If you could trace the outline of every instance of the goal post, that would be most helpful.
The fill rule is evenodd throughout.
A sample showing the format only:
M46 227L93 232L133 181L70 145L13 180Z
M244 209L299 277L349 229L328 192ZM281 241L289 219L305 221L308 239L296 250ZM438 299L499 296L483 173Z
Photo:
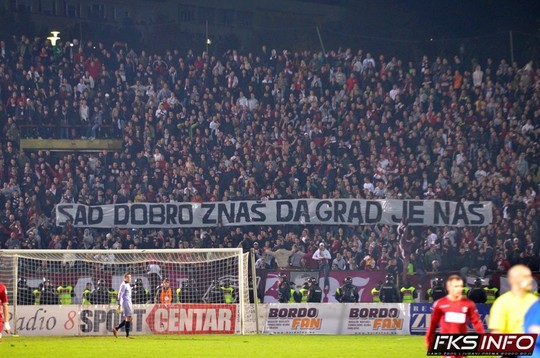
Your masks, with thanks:
M120 318L114 314L117 291L127 271L132 275L132 300L140 321L137 326L141 334L187 334L210 333L248 334L256 333L258 324L254 309L250 304L248 275L249 255L240 248L217 249L122 250L0 250L0 281L6 285L15 333L24 334L29 330L27 322L32 318L39 320L38 313L63 315L72 312L67 334L107 334ZM62 329L55 326L53 334L62 334Z

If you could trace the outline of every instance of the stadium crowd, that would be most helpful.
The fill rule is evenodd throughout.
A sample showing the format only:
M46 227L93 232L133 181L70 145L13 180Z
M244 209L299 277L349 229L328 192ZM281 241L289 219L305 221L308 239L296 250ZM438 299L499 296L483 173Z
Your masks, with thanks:
M95 205L132 202L188 202L314 198L382 198L493 201L493 223L485 227L414 227L415 249L411 257L412 272L458 270L505 270L515 263L524 263L537 272L540 264L539 192L540 172L540 69L531 62L522 64L477 59L465 64L460 58L427 58L417 62L350 49L329 52L273 50L264 46L258 51L242 53L234 49L220 55L172 50L159 54L137 51L117 42L111 48L100 43L60 43L55 47L41 40L24 36L0 41L0 120L2 131L0 167L0 249L102 249L232 247L254 248L259 258L257 267L318 268L311 256L324 241L332 254L332 270L362 269L400 272L395 227L380 225L360 227L298 226L218 227L210 229L130 230L85 229L54 225L54 205L63 201ZM26 152L19 149L20 138L65 139L121 139L124 147L120 151L93 153Z

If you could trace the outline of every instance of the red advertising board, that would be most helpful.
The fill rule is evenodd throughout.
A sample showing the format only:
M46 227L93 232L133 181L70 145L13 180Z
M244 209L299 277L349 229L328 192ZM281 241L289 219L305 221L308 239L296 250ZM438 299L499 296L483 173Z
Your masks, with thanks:
M155 305L146 318L146 321L153 334L212 334L216 333L227 334L234 334L236 326L236 305L232 304L222 304L218 305L212 304L173 304L171 305Z

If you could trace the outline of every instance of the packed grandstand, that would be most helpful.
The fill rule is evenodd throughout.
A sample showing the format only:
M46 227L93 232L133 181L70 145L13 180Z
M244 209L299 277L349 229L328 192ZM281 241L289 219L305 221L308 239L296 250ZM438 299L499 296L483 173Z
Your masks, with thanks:
M377 224L361 226L302 225L231 227L164 229L81 228L54 224L56 203L105 204L233 201L317 198L322 199L400 199L464 201L489 201L493 203L493 223L483 227L412 227L413 247L409 273L454 272L484 276L522 262L534 271L539 271L540 218L538 213L540 172L540 70L532 62L520 64L483 58L463 63L459 57L423 58L419 61L372 54L368 49L345 49L326 53L311 51L296 52L265 47L248 53L232 49L223 54L170 51L155 53L130 48L128 44L116 43L112 46L90 41L73 47L64 42L52 47L49 43L23 36L0 41L0 114L2 129L0 168L0 249L140 249L240 247L255 251L258 269L318 269L312 256L322 241L330 249L333 271L357 270L403 272L395 226ZM20 150L19 141L25 139L122 140L122 150L87 153Z

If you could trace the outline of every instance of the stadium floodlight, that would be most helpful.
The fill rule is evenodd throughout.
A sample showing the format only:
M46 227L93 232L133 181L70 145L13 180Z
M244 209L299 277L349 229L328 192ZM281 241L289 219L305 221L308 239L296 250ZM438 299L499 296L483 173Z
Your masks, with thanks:
M57 41L61 39L58 35L61 33L58 31L51 31L52 36L47 37L48 40L50 40L52 46L56 46Z
M248 253L244 253L240 247L220 249L111 250L0 250L0 282L4 283L8 291L9 302L13 304L13 322L22 322L45 309L48 313L78 312L79 323L73 327L84 326L86 311L93 315L98 312L106 312L107 319L99 330L95 324L90 333L82 329L63 333L78 335L84 334L103 335L110 333L111 324L120 318L112 313L116 306L116 294L125 272L131 272L134 282L142 284L147 292L146 299L136 305L144 321L140 334L220 333L239 334L256 333L257 323L250 300L248 276ZM160 301L159 288L164 278L168 278L174 293L172 305L165 306ZM106 288L105 301L85 293L89 286L95 289L101 285ZM49 302L40 301L45 296L44 286L53 290L57 298L53 307ZM39 335L39 332L27 332L25 326L14 324L21 335ZM226 295L227 290L232 291L232 296ZM196 328L182 330L187 326Z

